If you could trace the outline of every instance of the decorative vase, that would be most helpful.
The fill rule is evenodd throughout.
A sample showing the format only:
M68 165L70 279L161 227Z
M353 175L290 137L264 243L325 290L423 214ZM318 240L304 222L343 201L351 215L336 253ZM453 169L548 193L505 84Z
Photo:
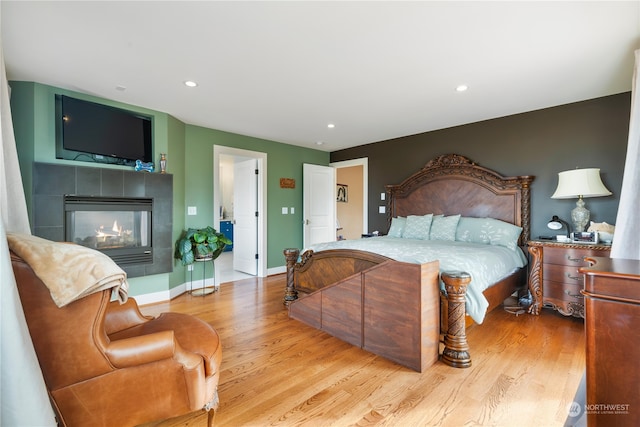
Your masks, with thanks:
M165 174L166 172L166 163L167 165L166 155L165 153L161 153L160 156L160 173Z

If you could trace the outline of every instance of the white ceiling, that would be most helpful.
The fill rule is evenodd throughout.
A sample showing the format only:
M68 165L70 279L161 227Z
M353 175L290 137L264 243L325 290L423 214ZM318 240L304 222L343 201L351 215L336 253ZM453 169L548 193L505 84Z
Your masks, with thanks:
M56 1L4 1L0 2L2 41L8 79L43 83L168 113L186 123L328 151L584 100L631 90L634 50L640 48L640 1L561 2L357 1L298 2L246 1L142 1L138 2ZM183 85L184 80L195 80L200 86L191 89ZM463 83L470 88L461 94L454 88Z

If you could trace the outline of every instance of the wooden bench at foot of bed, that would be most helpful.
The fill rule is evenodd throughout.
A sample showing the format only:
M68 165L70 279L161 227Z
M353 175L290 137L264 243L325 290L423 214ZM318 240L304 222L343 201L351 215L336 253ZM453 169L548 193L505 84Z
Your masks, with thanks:
M373 353L420 372L432 365L439 358L440 332L440 294L438 261L422 264L412 264L400 262L378 255L360 251L342 250L303 254L303 262L295 267L300 252L296 249L286 249L285 254L287 261L287 286L284 303L289 306L290 317ZM442 273L447 291L447 329L444 335L443 361L451 366L464 368L471 365L465 330L465 296L467 286L471 279L468 274L459 272ZM303 289L311 293L298 299L297 289ZM312 258L316 269L304 270ZM307 281L304 273L313 274L314 281ZM295 279L293 272L297 267L298 273ZM315 291L308 286L319 286Z

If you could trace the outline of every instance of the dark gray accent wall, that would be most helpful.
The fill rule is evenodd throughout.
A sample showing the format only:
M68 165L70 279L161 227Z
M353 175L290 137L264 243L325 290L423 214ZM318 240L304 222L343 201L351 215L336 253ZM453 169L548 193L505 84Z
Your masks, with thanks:
M558 172L575 168L600 167L603 181L613 196L585 199L586 206L591 212L591 220L615 224L626 155L631 101L630 92L615 95L424 133L360 146L331 153L331 162L367 157L369 170L368 217L370 230L387 231L387 214L378 214L378 207L386 204L379 198L386 184L398 184L425 165L429 160L441 154L454 153L463 155L480 165L494 170L506 176L521 175L532 175L536 177L532 185L532 237L554 234L545 226L552 216L557 215L570 222L570 212L575 206L575 199L559 200L550 198L556 188Z
M173 201L173 176L169 174L138 172L116 169L71 166L59 164L35 163L33 169L32 231L34 235L54 241L64 241L64 212L63 195L118 197L142 197L153 198L152 234L153 248L153 263L149 264L122 267L129 278L171 272L173 267L172 221Z

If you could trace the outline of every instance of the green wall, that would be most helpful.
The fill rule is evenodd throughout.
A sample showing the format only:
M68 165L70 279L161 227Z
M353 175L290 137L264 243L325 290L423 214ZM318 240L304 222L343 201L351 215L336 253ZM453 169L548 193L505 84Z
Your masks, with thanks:
M54 94L62 94L142 113L153 117L154 146L154 158L157 162L161 153L167 153L167 173L173 174L174 181L173 236L175 241L184 228L205 226L213 223L213 145L219 145L267 153L267 269L285 265L282 250L286 247L302 247L302 163L329 165L329 153L231 133L185 124L166 113L155 111L37 83L11 81L11 106L18 153L29 212L31 217L32 169L33 162L57 163L120 169L131 169L128 167L55 159ZM168 290L188 281L189 275L184 267L175 261L172 273L130 279L130 292L132 296ZM295 189L279 189L279 177L295 178L297 184ZM296 215L281 215L280 206L296 207ZM186 216L186 206L198 206L198 216Z
M174 242L180 235L185 226L184 192L185 186L185 170L186 170L184 149L185 143L185 124L169 115L167 131L169 144L166 152L167 162L167 173L173 174L173 221L172 234ZM173 272L169 274L169 282L172 288L185 282L185 268L178 262L174 261L174 265ZM159 159L159 153L155 156Z
M197 215L186 217L186 227L203 227L213 223L213 146L218 145L259 152L267 153L267 269L284 265L283 249L287 247L301 247L303 239L302 218L302 163L329 165L329 153L221 131L196 126L186 125L185 164L189 164L185 179L185 206L197 206ZM296 179L296 189L283 189L278 186L282 177ZM295 208L295 215L282 215L281 210L283 206Z

